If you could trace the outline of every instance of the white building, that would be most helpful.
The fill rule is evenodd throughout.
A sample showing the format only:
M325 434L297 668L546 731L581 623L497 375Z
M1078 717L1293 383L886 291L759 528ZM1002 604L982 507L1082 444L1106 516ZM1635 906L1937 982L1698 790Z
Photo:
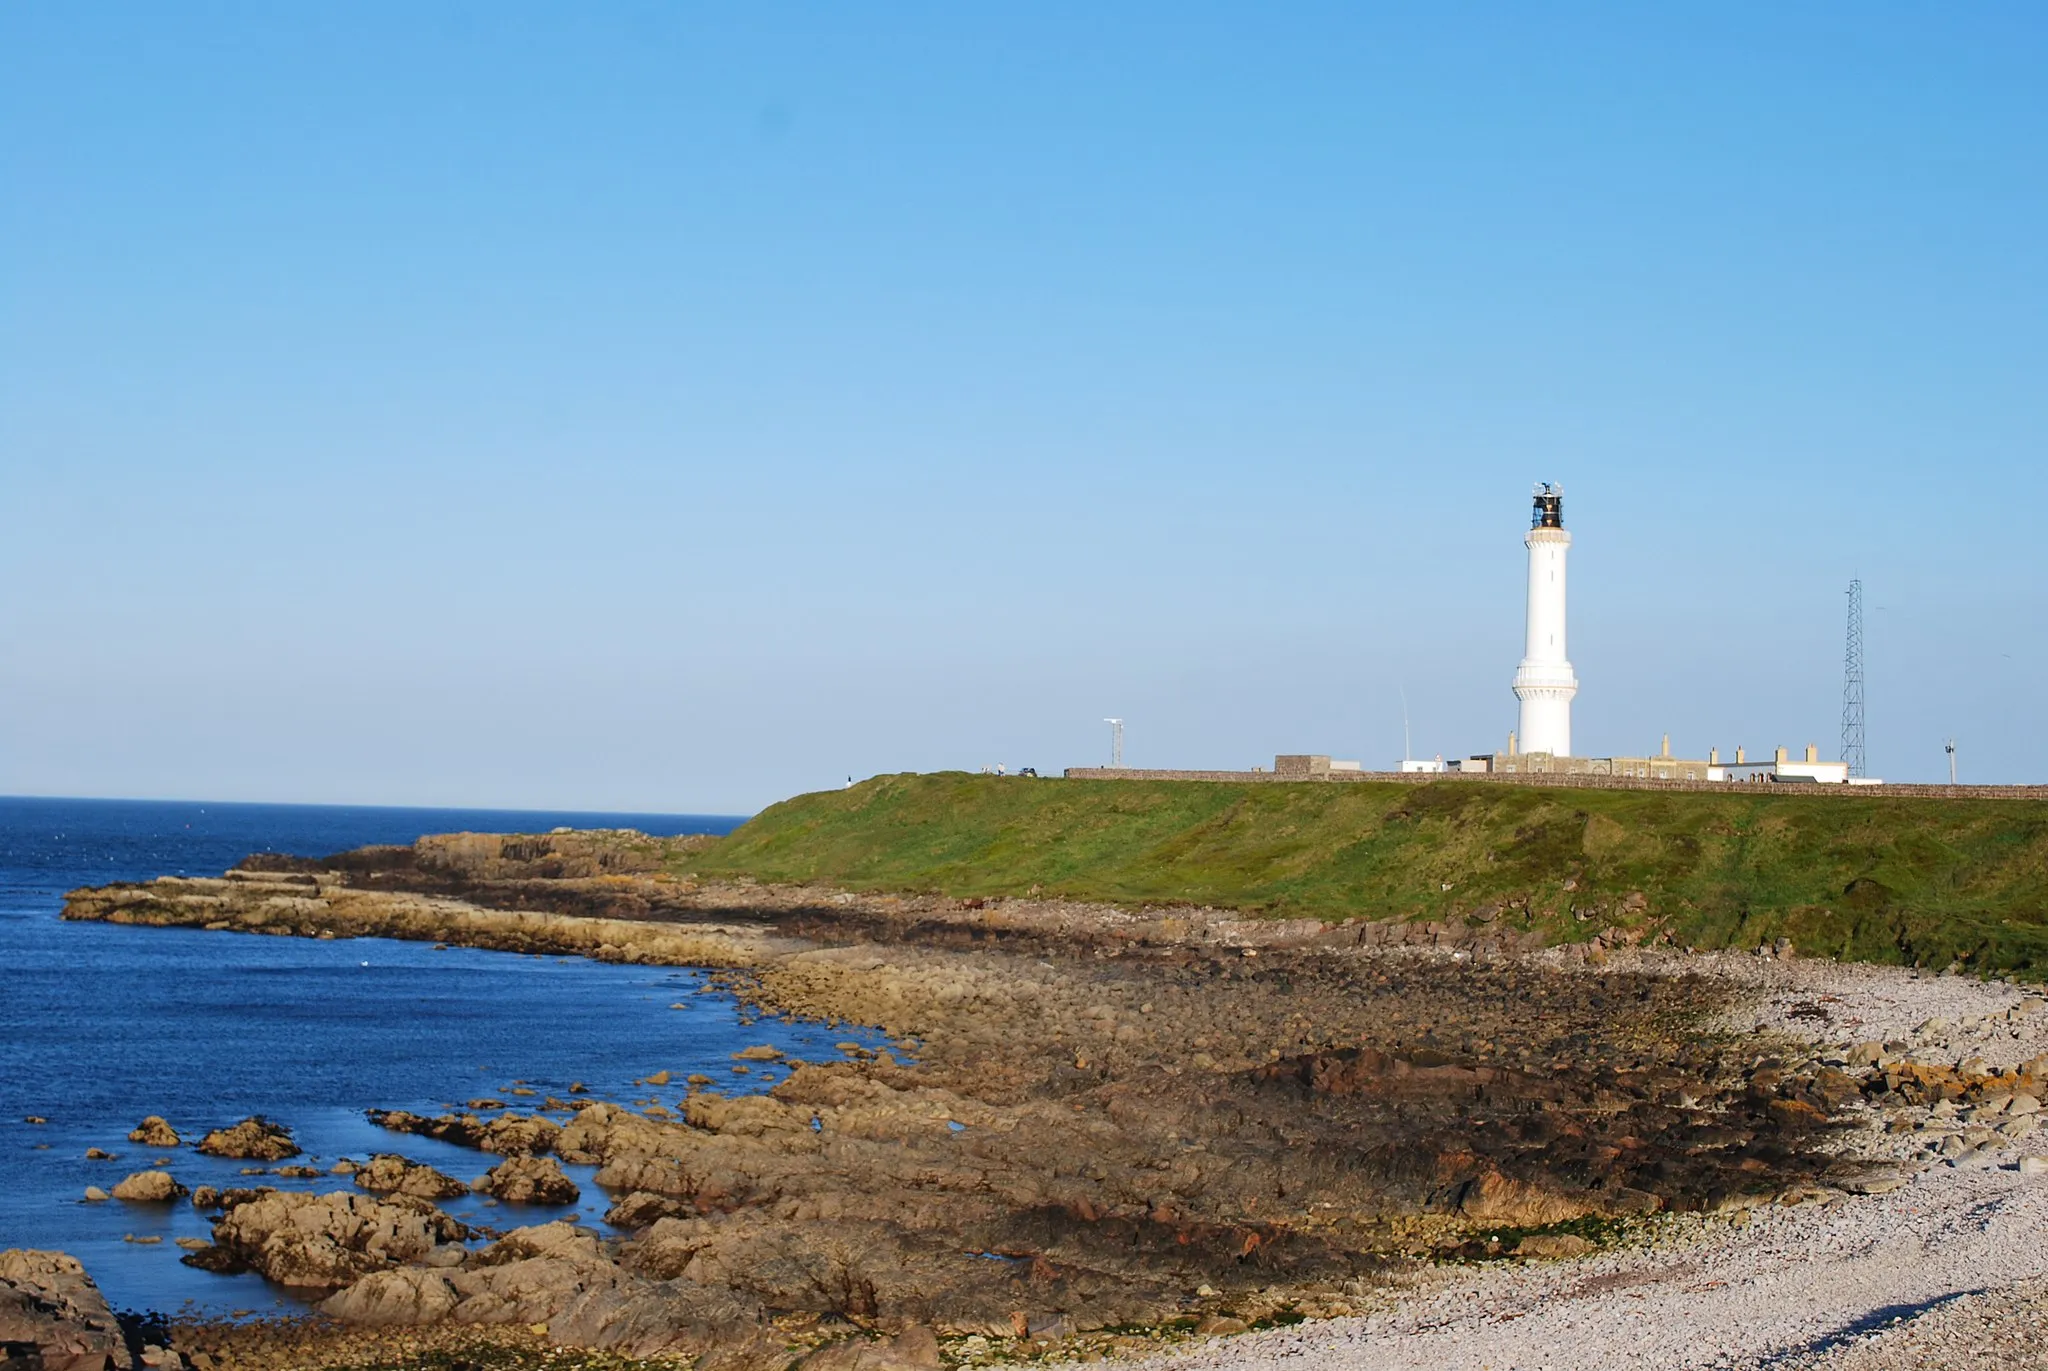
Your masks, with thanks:
M1571 703L1579 687L1566 650L1566 561L1572 538L1562 525L1562 489L1550 483L1541 483L1534 490L1531 528L1524 540L1529 552L1525 655L1514 677L1513 690L1520 701L1518 743L1519 751L1565 758L1571 755Z

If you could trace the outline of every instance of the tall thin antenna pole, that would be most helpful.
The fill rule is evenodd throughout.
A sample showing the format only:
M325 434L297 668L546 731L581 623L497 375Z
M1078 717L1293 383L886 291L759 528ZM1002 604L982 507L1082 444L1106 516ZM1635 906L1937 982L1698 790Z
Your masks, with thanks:
M1949 774L1949 783L1952 787L1957 783L1956 762L1956 746L1954 738L1948 738L1944 744L1944 749L1947 755Z
M1404 744L1402 759L1404 763L1413 757L1412 744L1410 737L1409 716L1408 707L1405 695L1405 684L1401 683L1396 686L1400 692L1403 714Z
M1841 754L1851 777L1866 776L1865 672L1862 591L1861 579L1852 579L1848 588L1848 608L1843 698L1841 722Z
M1107 718L1103 721L1111 726L1111 769L1123 769L1123 718Z

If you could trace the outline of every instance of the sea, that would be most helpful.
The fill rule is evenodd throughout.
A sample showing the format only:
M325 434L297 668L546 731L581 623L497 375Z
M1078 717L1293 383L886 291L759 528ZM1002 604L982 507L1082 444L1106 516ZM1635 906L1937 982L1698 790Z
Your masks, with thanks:
M290 1126L310 1166L394 1151L468 1181L498 1159L434 1140L382 1131L364 1118L371 1107L438 1113L482 1098L525 1109L582 1082L590 1099L675 1104L689 1073L709 1074L726 1094L765 1089L781 1076L770 1064L739 1073L731 1053L763 1041L811 1061L831 1058L842 1040L881 1044L873 1034L748 1015L696 969L635 967L378 939L322 940L60 921L65 891L82 886L171 875L217 875L253 852L316 856L447 832L544 832L557 826L631 828L658 835L729 832L740 817L0 798L0 1246L64 1250L81 1260L116 1308L203 1317L257 1317L297 1311L295 1297L254 1275L220 1276L183 1265L178 1239L206 1239L211 1224L186 1201L160 1205L85 1201L84 1191L160 1165L188 1187L265 1184L323 1192L351 1188L346 1175L297 1180L243 1174L249 1163L201 1157L191 1146L204 1132L256 1113ZM576 1206L528 1209L470 1197L443 1205L460 1219L500 1230L562 1217L600 1229L610 1199L592 1183L593 1168L564 1167L584 1192ZM145 1115L165 1116L186 1145L157 1152L127 1140ZM658 1090L637 1083L665 1069L677 1084ZM116 1154L113 1160L88 1160L90 1147Z

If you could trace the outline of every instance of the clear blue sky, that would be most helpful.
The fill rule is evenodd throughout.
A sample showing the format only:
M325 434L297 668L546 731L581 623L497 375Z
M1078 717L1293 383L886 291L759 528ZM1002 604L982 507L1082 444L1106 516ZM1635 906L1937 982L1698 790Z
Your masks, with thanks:
M2047 675L2048 9L2028 4L1305 5L7 4L0 22L0 792L738 811L874 771L1098 762L1119 713L1132 765L1249 765L1297 749L1392 762L1406 687L1419 754L1491 750L1513 725L1529 483L1568 489L1580 752L1837 743L1845 583L1868 585L1872 770L1931 779L1953 733L1969 780L2048 780L2038 684Z

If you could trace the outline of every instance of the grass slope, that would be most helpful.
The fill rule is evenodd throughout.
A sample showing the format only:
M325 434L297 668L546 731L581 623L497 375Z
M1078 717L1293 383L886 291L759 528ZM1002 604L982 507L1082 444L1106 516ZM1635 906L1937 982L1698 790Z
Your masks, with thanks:
M1448 781L1431 784L1257 784L1030 780L951 774L882 776L847 790L799 796L770 808L727 838L680 861L695 873L972 897L1032 893L1127 904L1186 902L1322 920L1444 917L1506 904L1506 918L1564 941L1654 921L1685 945L1741 947L1788 935L1804 950L1858 959L2048 971L2048 805L2023 801L1887 799L1549 789Z

